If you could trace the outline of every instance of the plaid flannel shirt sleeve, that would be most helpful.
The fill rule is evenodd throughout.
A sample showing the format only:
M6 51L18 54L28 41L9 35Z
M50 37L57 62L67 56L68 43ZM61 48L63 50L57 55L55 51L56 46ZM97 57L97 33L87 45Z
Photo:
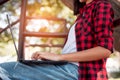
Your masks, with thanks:
M113 16L114 16L112 7L111 6L108 2L104 2L97 4L96 11L96 12L94 16L94 19L95 23L94 21L95 33L95 37L97 45L102 47L106 48L112 52L113 52Z

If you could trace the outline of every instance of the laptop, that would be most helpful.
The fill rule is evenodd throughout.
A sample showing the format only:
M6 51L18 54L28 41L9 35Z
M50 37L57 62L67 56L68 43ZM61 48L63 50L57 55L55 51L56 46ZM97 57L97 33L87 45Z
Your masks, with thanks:
M44 60L28 60L22 59L18 59L18 61L25 64L29 65L34 64L47 64L60 65L67 64L69 62L65 61L58 61ZM10 20L9 21L9 16L7 14L7 20L9 27L12 38L14 45L17 56L17 58L19 58L18 50L16 46L13 34L11 27Z

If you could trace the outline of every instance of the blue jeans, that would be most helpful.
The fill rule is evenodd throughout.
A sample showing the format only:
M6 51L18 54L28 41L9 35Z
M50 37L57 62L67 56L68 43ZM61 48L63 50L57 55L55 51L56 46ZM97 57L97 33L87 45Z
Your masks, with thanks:
M27 65L17 62L7 62L9 63L4 63L0 64L0 76L2 79L3 80L78 80L78 66L74 64L70 63L63 65L50 65L46 64L36 65L35 64Z

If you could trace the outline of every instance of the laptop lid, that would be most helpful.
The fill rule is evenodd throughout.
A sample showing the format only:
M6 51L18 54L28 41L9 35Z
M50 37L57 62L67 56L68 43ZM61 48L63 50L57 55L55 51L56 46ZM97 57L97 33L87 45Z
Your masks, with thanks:
M10 31L12 38L15 49L17 56L18 59L19 57L18 50L16 45L15 42L13 34L11 27L12 27L10 23L9 17L10 16L6 15L8 24L9 26Z

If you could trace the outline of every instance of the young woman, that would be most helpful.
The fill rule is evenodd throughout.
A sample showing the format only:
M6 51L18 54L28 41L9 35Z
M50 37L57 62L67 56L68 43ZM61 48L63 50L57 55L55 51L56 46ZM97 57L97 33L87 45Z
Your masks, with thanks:
M16 63L15 62L7 63L0 64L1 68L0 73L0 77L3 78L7 78L4 80L11 80L9 79L16 80L106 80L108 79L105 64L106 64L106 60L113 51L113 35L112 37L113 29L113 11L110 4L107 0L73 0L75 1L74 6L74 14L78 16L76 20L74 25L71 28L69 32L67 41L62 51L62 54L53 54L46 52L37 52L32 55L32 59L45 59L57 61L67 61L70 63L63 65L37 65L31 64L31 66L29 66L19 63L18 64L14 69L14 67Z

